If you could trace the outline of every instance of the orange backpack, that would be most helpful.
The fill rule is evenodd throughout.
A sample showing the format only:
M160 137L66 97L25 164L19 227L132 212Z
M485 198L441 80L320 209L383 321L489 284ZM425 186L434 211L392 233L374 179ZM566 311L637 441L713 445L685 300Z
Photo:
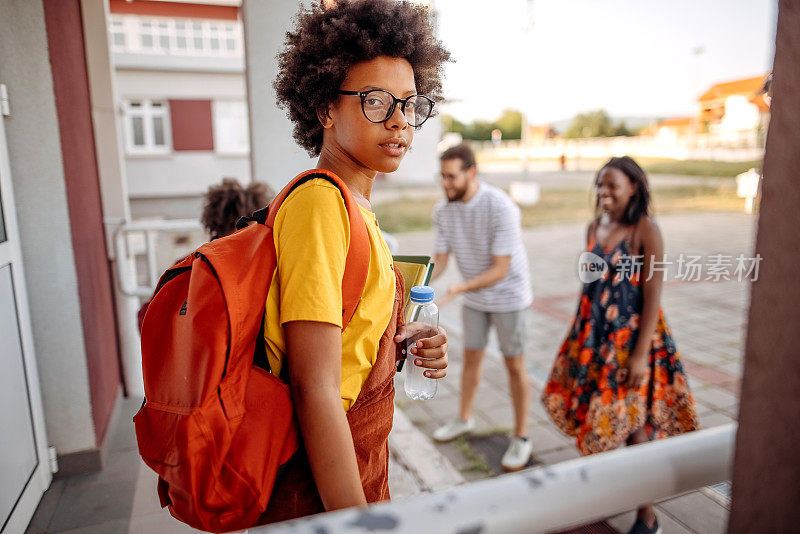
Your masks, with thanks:
M158 284L143 323L141 335L145 400L134 421L139 451L145 463L159 475L158 492L162 507L167 505L172 516L196 528L217 533L253 527L266 508L282 466L286 466L301 442L287 383L269 372L264 348L263 325L266 298L277 262L272 229L281 202L298 186L314 178L324 178L340 188L348 214L351 234L342 284L343 325L348 325L364 289L370 252L365 220L347 187L338 177L326 171L312 170L293 179L269 205L243 222L256 221L231 235L205 244L164 273ZM265 363L253 365L255 357Z

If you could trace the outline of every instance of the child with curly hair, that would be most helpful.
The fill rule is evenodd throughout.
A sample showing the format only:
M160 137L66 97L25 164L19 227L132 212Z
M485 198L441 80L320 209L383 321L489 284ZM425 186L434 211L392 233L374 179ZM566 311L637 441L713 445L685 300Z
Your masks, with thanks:
M244 187L234 178L224 178L220 184L210 186L203 197L203 209L200 221L211 240L224 237L234 232L236 223L240 217L247 216L269 204L275 194L267 184L260 182L252 182ZM137 314L137 321L139 332L141 331L145 315L150 304L149 298L142 305Z
M342 280L350 233L348 214L340 190L326 179L313 178L293 190L277 213L273 230L278 264L267 296L264 334L270 369L278 375L285 364L304 444L274 490L261 522L266 523L388 499L388 435L392 425L396 344L417 333L415 323L397 327L402 283L393 268L392 258L371 208L370 196L376 174L395 172L411 144L416 130L432 115L434 103L441 95L441 69L450 56L435 37L429 10L417 4L390 0L345 0L321 3L300 12L279 56L279 73L274 83L279 105L287 109L294 126L294 139L313 156L318 156L317 169L340 177L357 203L367 229L370 247L369 268L361 300L346 328L342 328ZM445 377L447 364L447 339L443 329L418 343L410 351L431 379Z
M542 400L552 419L563 432L576 438L578 449L583 455L607 451L624 443L632 445L691 431L698 428L693 400L678 352L660 306L662 278L653 268L655 262L663 261L663 242L660 231L650 216L650 194L645 173L633 159L627 156L611 158L596 175L596 217L587 228L587 256L596 261L601 259L606 266L598 279L584 283L576 316L556 358ZM638 508L637 520L628 534L645 534L661 532L650 502Z
M240 217L250 215L255 211L268 205L275 194L267 184L260 182L252 182L245 187L240 184L235 178L223 178L221 183L210 187L205 194L201 222L212 240L229 235L236 229L236 223Z

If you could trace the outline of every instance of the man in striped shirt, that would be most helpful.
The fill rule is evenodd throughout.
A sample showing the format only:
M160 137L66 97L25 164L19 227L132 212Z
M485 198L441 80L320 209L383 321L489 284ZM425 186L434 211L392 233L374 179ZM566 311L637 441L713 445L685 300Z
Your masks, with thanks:
M501 463L506 470L517 470L526 466L533 448L527 434L527 412L531 394L530 380L524 365L524 347L527 313L533 299L526 252L521 237L520 211L506 193L495 187L478 181L474 154L467 145L459 145L444 152L441 157L442 184L447 198L437 205L434 212L435 258L434 279L443 272L452 253L464 281L450 287L438 305L443 306L457 295L464 294L462 313L464 339L464 361L461 384L460 416L436 430L433 437L440 441L448 441L471 431L475 425L472 416L473 404L481 376L481 364L490 327L496 328L508 373L515 420L514 435Z

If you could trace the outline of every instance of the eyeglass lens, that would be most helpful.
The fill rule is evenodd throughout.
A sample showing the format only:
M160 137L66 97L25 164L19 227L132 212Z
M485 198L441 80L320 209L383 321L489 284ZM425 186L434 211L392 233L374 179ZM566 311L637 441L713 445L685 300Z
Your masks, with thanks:
M378 123L387 120L393 111L392 107L394 102L393 96L388 92L381 90L374 90L368 92L363 99L363 110L365 115L370 121ZM426 98L417 94L407 100L403 112L410 126L419 126L430 116L432 109L432 103Z

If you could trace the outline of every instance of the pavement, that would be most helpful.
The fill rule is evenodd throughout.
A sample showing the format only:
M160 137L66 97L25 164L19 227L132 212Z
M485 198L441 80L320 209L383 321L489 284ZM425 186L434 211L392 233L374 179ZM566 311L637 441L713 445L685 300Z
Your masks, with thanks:
M677 280L678 264L669 265L662 295L662 306L675 338L690 381L701 426L707 428L735 421L737 415L749 288L748 281L719 279L706 268L715 255L750 258L753 250L756 218L742 213L702 213L668 216L656 219L664 237L667 259L700 255L704 266L700 282ZM585 241L585 226L570 224L524 230L523 237L529 257L535 300L530 312L530 326L526 358L534 389L529 416L533 455L530 465L547 465L578 457L574 442L553 425L538 400L554 357L566 333L576 310L580 284L577 275L577 260ZM507 436L513 425L505 368L495 338L490 343L484 363L483 381L478 390L475 411L477 429L473 436L436 446L469 481L501 474L500 459L508 443ZM447 329L450 348L449 374L440 384L436 398L428 401L411 401L399 393L397 403L413 423L427 436L458 413L458 392L462 360L461 351L460 303L455 301L440 310L441 323ZM730 484L725 482L657 503L657 513L665 533L725 533L730 502ZM400 254L429 253L433 245L431 232L399 234ZM461 278L453 264L433 285L439 294ZM625 533L633 521L633 511L607 520L607 525Z
M494 340L490 343L476 405L477 432L471 437L437 445L429 438L435 428L456 415L461 364L461 339L458 301L441 309L441 323L448 329L450 364L448 377L441 381L436 399L413 402L402 394L401 375L397 379L395 426L390 439L390 486L393 498L433 491L501 474L500 459L506 447L512 419L505 369ZM100 473L56 479L42 499L27 532L31 534L170 533L198 532L175 520L158 505L154 475L138 457L131 419L142 400L130 398L121 400L116 421L112 422L105 467ZM710 427L734 421L737 414L749 283L734 280L689 282L674 280L674 265L663 291L662 304L688 372L702 427ZM573 442L551 424L538 399L550 365L575 311L578 293L577 258L584 245L584 226L571 224L525 230L524 239L529 254L535 298L530 314L530 331L526 361L533 380L534 393L529 416L533 453L531 465L548 465L579 456ZM755 217L737 213L675 215L657 219L664 235L666 254L729 255L751 255L754 239ZM665 533L725 533L730 500L730 484L724 483L658 502L657 511ZM401 253L430 253L434 241L430 231L397 235ZM599 532L627 531L633 520L633 511L608 519ZM453 264L433 286L440 292L460 278Z

